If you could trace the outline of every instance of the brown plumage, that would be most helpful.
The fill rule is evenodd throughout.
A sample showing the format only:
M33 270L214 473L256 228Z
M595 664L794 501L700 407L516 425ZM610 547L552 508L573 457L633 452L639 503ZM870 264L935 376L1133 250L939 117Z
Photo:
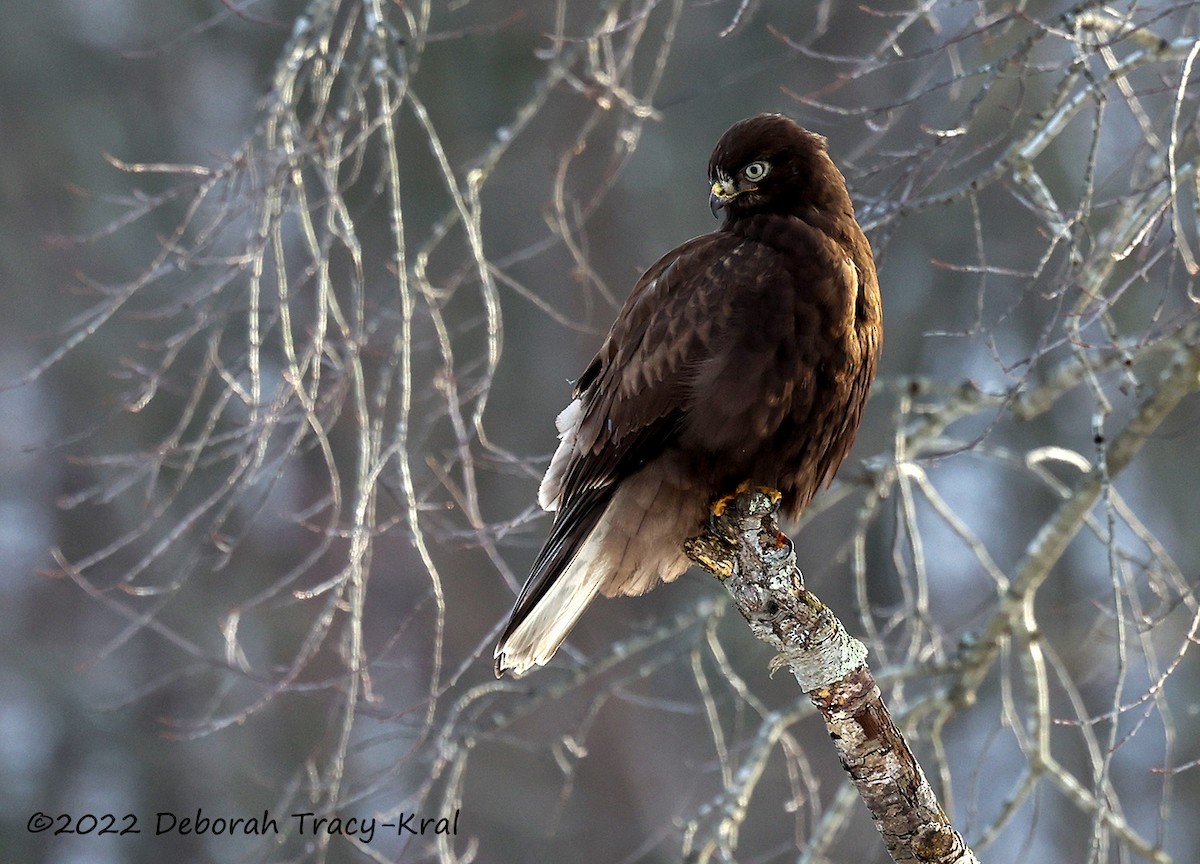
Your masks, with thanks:
M683 541L701 530L710 504L746 481L780 490L784 512L796 517L843 461L854 439L875 371L882 337L880 298L871 249L856 220L843 177L827 155L824 139L780 115L760 115L735 124L720 139L709 162L712 212L726 212L722 227L669 251L639 279L598 353L576 384L573 400L557 419L561 442L540 489L539 503L557 513L550 535L516 603L495 653L497 676L510 669L517 675L548 661L595 595L638 594L687 570Z

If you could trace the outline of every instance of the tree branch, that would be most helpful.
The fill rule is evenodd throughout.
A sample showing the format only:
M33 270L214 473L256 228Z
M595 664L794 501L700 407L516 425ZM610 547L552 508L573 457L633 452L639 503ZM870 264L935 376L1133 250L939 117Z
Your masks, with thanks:
M756 636L781 652L772 662L773 670L786 665L822 715L843 764L868 809L894 861L930 864L977 864L978 859L950 823L884 702L865 660L867 651L863 644L849 635L831 610L806 588L789 539L780 533L775 516L778 504L766 493L754 490L741 493L705 532L684 544L689 558L720 579Z

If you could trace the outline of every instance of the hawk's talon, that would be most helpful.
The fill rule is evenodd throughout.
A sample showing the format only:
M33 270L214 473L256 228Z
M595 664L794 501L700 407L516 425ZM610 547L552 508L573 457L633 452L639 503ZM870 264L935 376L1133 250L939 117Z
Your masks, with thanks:
M757 487L757 491L770 499L772 505L778 505L784 495L781 492L773 487L761 485Z
M710 505L710 528L717 519L721 518L732 502L750 489L751 485L750 481L742 481L733 492L718 498ZM754 487L757 492L768 498L773 509L777 507L782 499L783 495L779 490L773 487L764 485L758 485Z
M748 489L750 484L749 481L743 481L738 485L734 491L715 500L710 506L710 516L713 518L719 518L723 516L727 508L737 497Z

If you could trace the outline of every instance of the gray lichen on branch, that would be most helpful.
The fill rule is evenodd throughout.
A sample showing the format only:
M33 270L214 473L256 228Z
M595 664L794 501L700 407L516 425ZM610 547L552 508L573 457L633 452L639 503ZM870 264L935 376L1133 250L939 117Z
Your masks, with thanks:
M871 814L894 861L930 864L968 864L979 861L950 823L900 730L896 725L866 664L867 648L848 633L834 614L805 586L790 540L778 530L775 500L763 491L753 489L741 493L714 516L707 530L684 544L689 558L719 578L755 635L779 651L771 663L772 670L787 666L822 715L842 763Z

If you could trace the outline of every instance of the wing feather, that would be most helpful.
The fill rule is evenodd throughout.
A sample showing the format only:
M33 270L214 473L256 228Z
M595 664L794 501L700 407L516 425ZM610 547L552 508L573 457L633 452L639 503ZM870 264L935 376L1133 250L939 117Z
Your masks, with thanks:
M560 501L569 501L583 490L607 486L633 473L660 453L675 437L694 399L695 370L719 349L730 322L730 266L740 242L728 234L716 232L690 240L658 261L639 280L601 348L577 384L574 396L582 402L573 455L564 473Z

